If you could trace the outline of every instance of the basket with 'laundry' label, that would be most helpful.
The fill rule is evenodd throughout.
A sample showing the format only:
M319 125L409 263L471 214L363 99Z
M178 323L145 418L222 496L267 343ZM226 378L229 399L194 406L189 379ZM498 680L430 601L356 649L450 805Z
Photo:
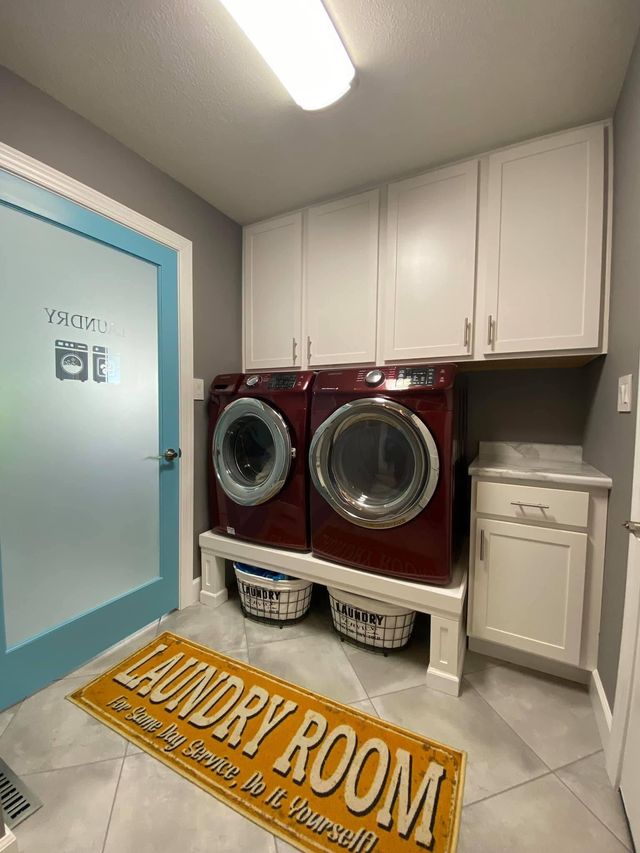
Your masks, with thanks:
M363 647L383 651L403 648L409 642L415 622L415 612L401 607L339 590L334 588L328 588L333 622L336 632L347 641Z
M234 568L243 612L247 617L257 621L282 625L298 621L306 615L310 607L313 584L309 581L289 577L285 575L234 562Z

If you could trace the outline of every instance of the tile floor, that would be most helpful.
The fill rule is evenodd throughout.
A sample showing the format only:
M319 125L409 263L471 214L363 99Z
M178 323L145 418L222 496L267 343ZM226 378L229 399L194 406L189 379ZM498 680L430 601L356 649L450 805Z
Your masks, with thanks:
M167 616L65 678L0 715L0 753L42 799L45 806L16 829L20 853L170 853L295 853L292 849L133 746L65 700L66 695L92 675L100 673L166 628L369 713L467 750L469 759L459 853L574 853L614 853L632 848L618 796L608 785L598 733L586 689L469 653L461 697L453 698L425 687L427 621L418 620L416 638L408 649L386 659L342 644L331 632L326 604L320 595L306 621L280 630L243 620L236 598L214 611L198 605Z

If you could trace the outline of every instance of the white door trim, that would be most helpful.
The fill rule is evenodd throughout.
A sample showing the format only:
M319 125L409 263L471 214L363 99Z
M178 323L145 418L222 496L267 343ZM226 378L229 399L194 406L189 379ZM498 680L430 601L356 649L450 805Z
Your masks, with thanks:
M182 452L179 476L180 504L179 527L179 565L180 583L179 608L183 608L196 601L198 596L193 577L193 501L194 497L193 462L194 457L193 364L192 258L192 243L187 239L84 184L7 145L0 143L0 168L6 170L67 198L161 243L176 251L178 256L180 396L180 445Z
M640 546L640 541L633 534L629 534L629 553L625 594L625 601L619 663L609 745L606 751L606 766L610 780L615 787L619 787L631 704L632 680L635 664L635 658L640 629L640 554L636 553Z
M640 538L630 532L629 536L624 610L619 661L609 746L606 752L606 765L609 778L614 786L619 786L631 704L632 684L640 627ZM636 419L634 458L630 461L633 466L632 498L629 518L636 521L640 520L640 474L638 470L640 463L640 409L637 410Z

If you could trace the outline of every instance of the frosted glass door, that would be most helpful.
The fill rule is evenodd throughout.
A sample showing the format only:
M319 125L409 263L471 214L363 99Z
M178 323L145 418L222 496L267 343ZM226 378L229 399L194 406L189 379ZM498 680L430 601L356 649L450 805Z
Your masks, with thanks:
M56 636L82 642L85 648L65 660L51 661L51 678L177 605L177 462L158 458L167 447L177 448L176 254L131 231L5 173L0 174L5 199L0 204L0 284L3 298L0 314L0 386L2 393L0 421L0 555L5 664L21 651L49 657Z

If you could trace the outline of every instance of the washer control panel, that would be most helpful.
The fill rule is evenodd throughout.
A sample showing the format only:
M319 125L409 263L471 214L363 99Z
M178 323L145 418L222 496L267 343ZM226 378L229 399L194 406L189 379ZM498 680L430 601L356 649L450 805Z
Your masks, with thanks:
M244 390L256 395L263 394L267 392L306 392L312 384L315 376L314 371L301 371L293 372L269 372L258 374L248 374L242 379L238 391Z

